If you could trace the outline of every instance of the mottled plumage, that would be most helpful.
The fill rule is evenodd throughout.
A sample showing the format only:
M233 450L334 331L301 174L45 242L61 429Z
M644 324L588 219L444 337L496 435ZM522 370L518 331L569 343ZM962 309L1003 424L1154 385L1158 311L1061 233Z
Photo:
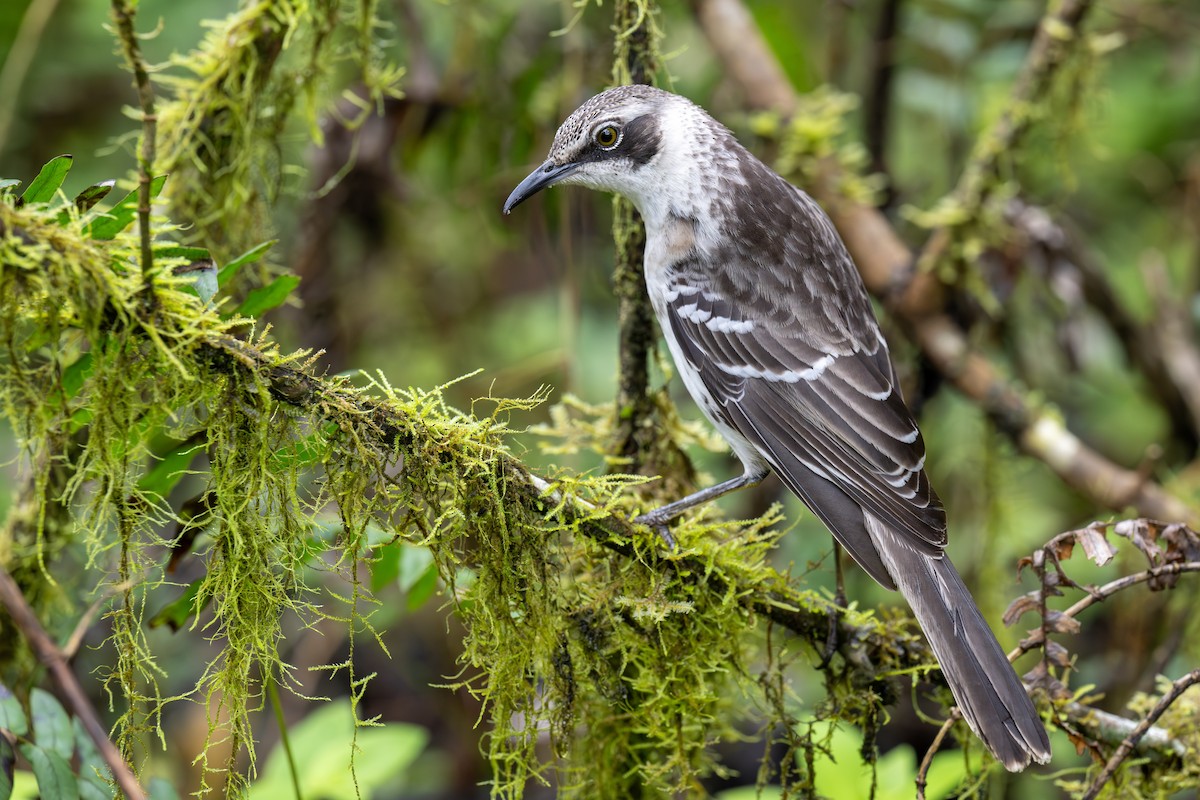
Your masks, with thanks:
M665 524L689 508L775 472L827 526L859 564L880 583L903 594L923 627L967 722L1009 770L1049 759L1049 743L1037 713L954 567L945 556L945 512L924 471L925 445L916 424L901 396L890 357L859 274L830 220L809 196L780 177L741 146L729 131L688 100L650 87L627 86L610 90L585 102L559 129L547 161L516 188L505 205L505 212L543 187L562 182L625 194L641 212L647 228L645 270L648 292L666 341L687 388L745 465L744 475L671 504L637 519L665 531Z

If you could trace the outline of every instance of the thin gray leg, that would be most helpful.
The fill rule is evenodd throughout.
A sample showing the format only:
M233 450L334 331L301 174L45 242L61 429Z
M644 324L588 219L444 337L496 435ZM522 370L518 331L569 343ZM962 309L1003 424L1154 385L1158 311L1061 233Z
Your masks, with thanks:
M748 468L742 475L701 490L633 519L632 523L646 525L656 530L670 549L674 549L674 542L669 532L667 524L691 508L707 503L733 491L758 484L767 476L768 470L761 468Z

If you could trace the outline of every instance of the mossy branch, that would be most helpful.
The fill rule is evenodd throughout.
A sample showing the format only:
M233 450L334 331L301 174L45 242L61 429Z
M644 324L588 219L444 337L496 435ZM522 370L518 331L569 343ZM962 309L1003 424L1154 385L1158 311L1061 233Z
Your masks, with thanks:
M604 750L625 763L645 786L680 787L712 769L708 746L722 727L721 700L731 679L758 685L746 672L755 625L766 619L824 650L834 618L838 658L823 661L830 686L858 701L834 702L822 713L844 714L863 697L891 696L888 677L928 670L931 656L907 623L847 609L838 614L817 594L796 589L763 561L775 537L761 521L744 528L688 520L676 531L681 550L663 555L655 534L630 526L629 478L540 478L507 451L502 422L455 413L434 393L394 391L379 377L372 392L311 372L303 355L283 355L263 337L248 342L231 334L235 325L181 290L182 281L165 270L156 277L157 312L147 316L139 298L140 276L117 270L137 248L131 236L95 243L57 225L48 211L0 206L1 338L11 344L0 359L2 403L17 429L34 442L71 423L82 408L91 415L86 450L72 465L66 495L96 486L90 512L74 524L98 555L117 542L123 573L141 582L113 614L118 663L112 674L130 705L116 736L132 754L134 732L148 732L162 707L144 631L144 592L162 579L163 523L205 526L205 574L195 602L213 617L204 627L223 642L195 690L229 718L209 735L252 748L247 718L255 709L257 674L287 686L290 669L278 655L281 613L322 616L299 570L312 553L313 529L336 503L336 548L352 582L368 526L430 549L467 628L462 685L483 699L497 731L486 739L496 773L496 795L517 796L527 780L548 768L538 753L538 719L550 725L559 752L572 754L561 769L576 781ZM185 426L175 438L200 437L210 458L206 475L207 521L187 522L141 487L139 473L155 460L144 442L159 423ZM49 403L81 337L87 342L93 372L74 399ZM55 336L75 345L32 354L22 343L41 319L30 309L54 308ZM339 620L370 630L355 588ZM314 493L302 497L299 461L320 466ZM630 772L606 778L617 784L589 797L620 797ZM469 587L455 588L461 566L477 576ZM529 720L528 728L512 729L514 714ZM235 774L230 792L245 784Z
M791 586L783 576L771 572L765 580L748 576L729 577L713 572L710 555L685 552L665 554L646 552L646 547L657 547L660 542L619 514L599 511L585 500L569 495L532 471L513 456L499 451L496 455L498 471L507 477L515 491L508 498L530 516L543 516L551 506L562 525L590 539L610 551L629 558L653 558L659 569L689 581L707 580L710 592L735 596L745 608L767 618L819 648L824 646L833 616L837 618L838 651L852 667L854 683L867 683L880 679L878 664L899 671L928 666L933 658L922 640L913 635L890 640L887 627L871 621L850 621L830 604ZM363 423L358 433L385 448L395 446L406 452L418 452L428 447L413 419L386 403L365 396L295 367L278 363L278 358L232 336L217 335L202 343L220 369L245 372L245 377L261 381L279 401L322 414L336 409L338 419L348 412Z
M1080 45L1087 45L1080 29L1092 4L1092 0L1052 0L1050 9L1041 20L1025 61L1012 89L1006 108L990 129L977 140L974 154L964 167L952 196L957 216L967 220L976 218L992 190L1002 160L1015 152L1037 118L1036 111L1043 107L1060 68ZM917 272L932 272L946 253L953 234L951 226L941 226L934 230L917 259Z
M647 474L668 474L674 471L666 468L661 426L656 423L656 403L649 386L649 362L654 350L657 337L643 272L643 264L646 236L641 218L628 200L618 196L613 199L613 237L616 247L613 275L614 291L618 300L618 355L617 433L613 448L624 470L635 472L645 470ZM653 0L614 0L615 52L612 79L614 84L652 84L659 69L658 43L661 35L656 24L657 7Z
M152 196L151 187L156 156L157 122L154 92L147 65L142 55L134 25L136 3L132 3L128 0L112 0L112 12L116 23L117 33L127 64L133 75L141 113L142 128L138 159L138 203L137 210L141 250L141 265L146 302L153 304L153 261L152 234L150 220Z

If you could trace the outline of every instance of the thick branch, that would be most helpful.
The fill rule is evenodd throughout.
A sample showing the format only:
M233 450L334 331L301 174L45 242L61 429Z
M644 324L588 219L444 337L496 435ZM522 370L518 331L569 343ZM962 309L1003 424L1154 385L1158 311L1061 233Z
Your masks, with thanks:
M710 42L731 77L745 93L747 104L754 108L774 110L789 116L796 111L797 98L780 64L770 53L767 43L749 11L740 0L693 0L693 7L701 26L709 36Z
M141 800L146 796L133 773L109 738L89 700L74 675L65 657L40 624L16 583L4 568L0 566L0 601L39 659L49 670L71 709L95 744L121 790L130 800Z
M692 580L705 580L713 592L739 597L742 605L795 633L808 642L824 644L833 618L838 626L838 651L853 670L856 682L868 683L879 678L875 665L886 663L897 670L928 666L934 659L923 641L914 637L886 637L878 626L851 624L831 606L814 607L810 596L796 591L781 577L775 584L735 585L716 574L705 559L684 555L664 559L660 565ZM285 403L318 415L334 409L365 421L361 436L374 439L382 447L421 448L413 439L411 422L391 407L296 368L276 364L273 358L244 341L224 335L210 337L204 344L211 363L228 370L242 369L258 380L265 381L272 395ZM635 556L633 542L641 534L628 520L616 515L599 516L581 501L572 498L561 507L562 522L608 549L626 556ZM537 516L543 514L551 485L510 455L499 455L502 471L515 490L507 495Z
M1135 508L1140 515L1195 523L1196 512L1138 473L1115 464L1082 442L1049 412L1040 409L985 358L970 347L965 331L942 311L945 296L932 273L913 270L914 257L884 216L872 208L851 203L832 190L837 181L825 180L810 188L832 217L871 292L883 299L909 330L929 359L959 390L983 407L1026 453L1047 463L1063 481L1101 505L1114 509ZM706 6L734 4L738 0L696 0L697 16L719 56L731 49L730 29L705 23L711 16L705 13ZM1044 86L1050 75L1046 71L1061 61L1033 50L1039 69L1025 68L1019 96ZM775 62L775 57L758 38L738 43L740 61ZM794 94L789 106L795 107L794 91L782 83L768 91L762 87L745 87L747 97L755 102L787 92ZM730 64L730 74L739 79L744 74L771 75L773 70L764 66L754 69ZM1026 122L1013 120L1000 137L1011 143L1025 130ZM1073 18L1086 10L1087 2L1063 3Z

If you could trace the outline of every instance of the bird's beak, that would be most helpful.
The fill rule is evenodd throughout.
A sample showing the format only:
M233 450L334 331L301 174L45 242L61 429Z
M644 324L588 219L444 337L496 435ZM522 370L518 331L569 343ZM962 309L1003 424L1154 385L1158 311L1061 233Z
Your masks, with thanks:
M551 160L547 160L523 180L512 192L503 206L503 213L507 215L518 205L540 190L558 182L572 173L578 168L577 164L569 162L561 165L554 164Z

